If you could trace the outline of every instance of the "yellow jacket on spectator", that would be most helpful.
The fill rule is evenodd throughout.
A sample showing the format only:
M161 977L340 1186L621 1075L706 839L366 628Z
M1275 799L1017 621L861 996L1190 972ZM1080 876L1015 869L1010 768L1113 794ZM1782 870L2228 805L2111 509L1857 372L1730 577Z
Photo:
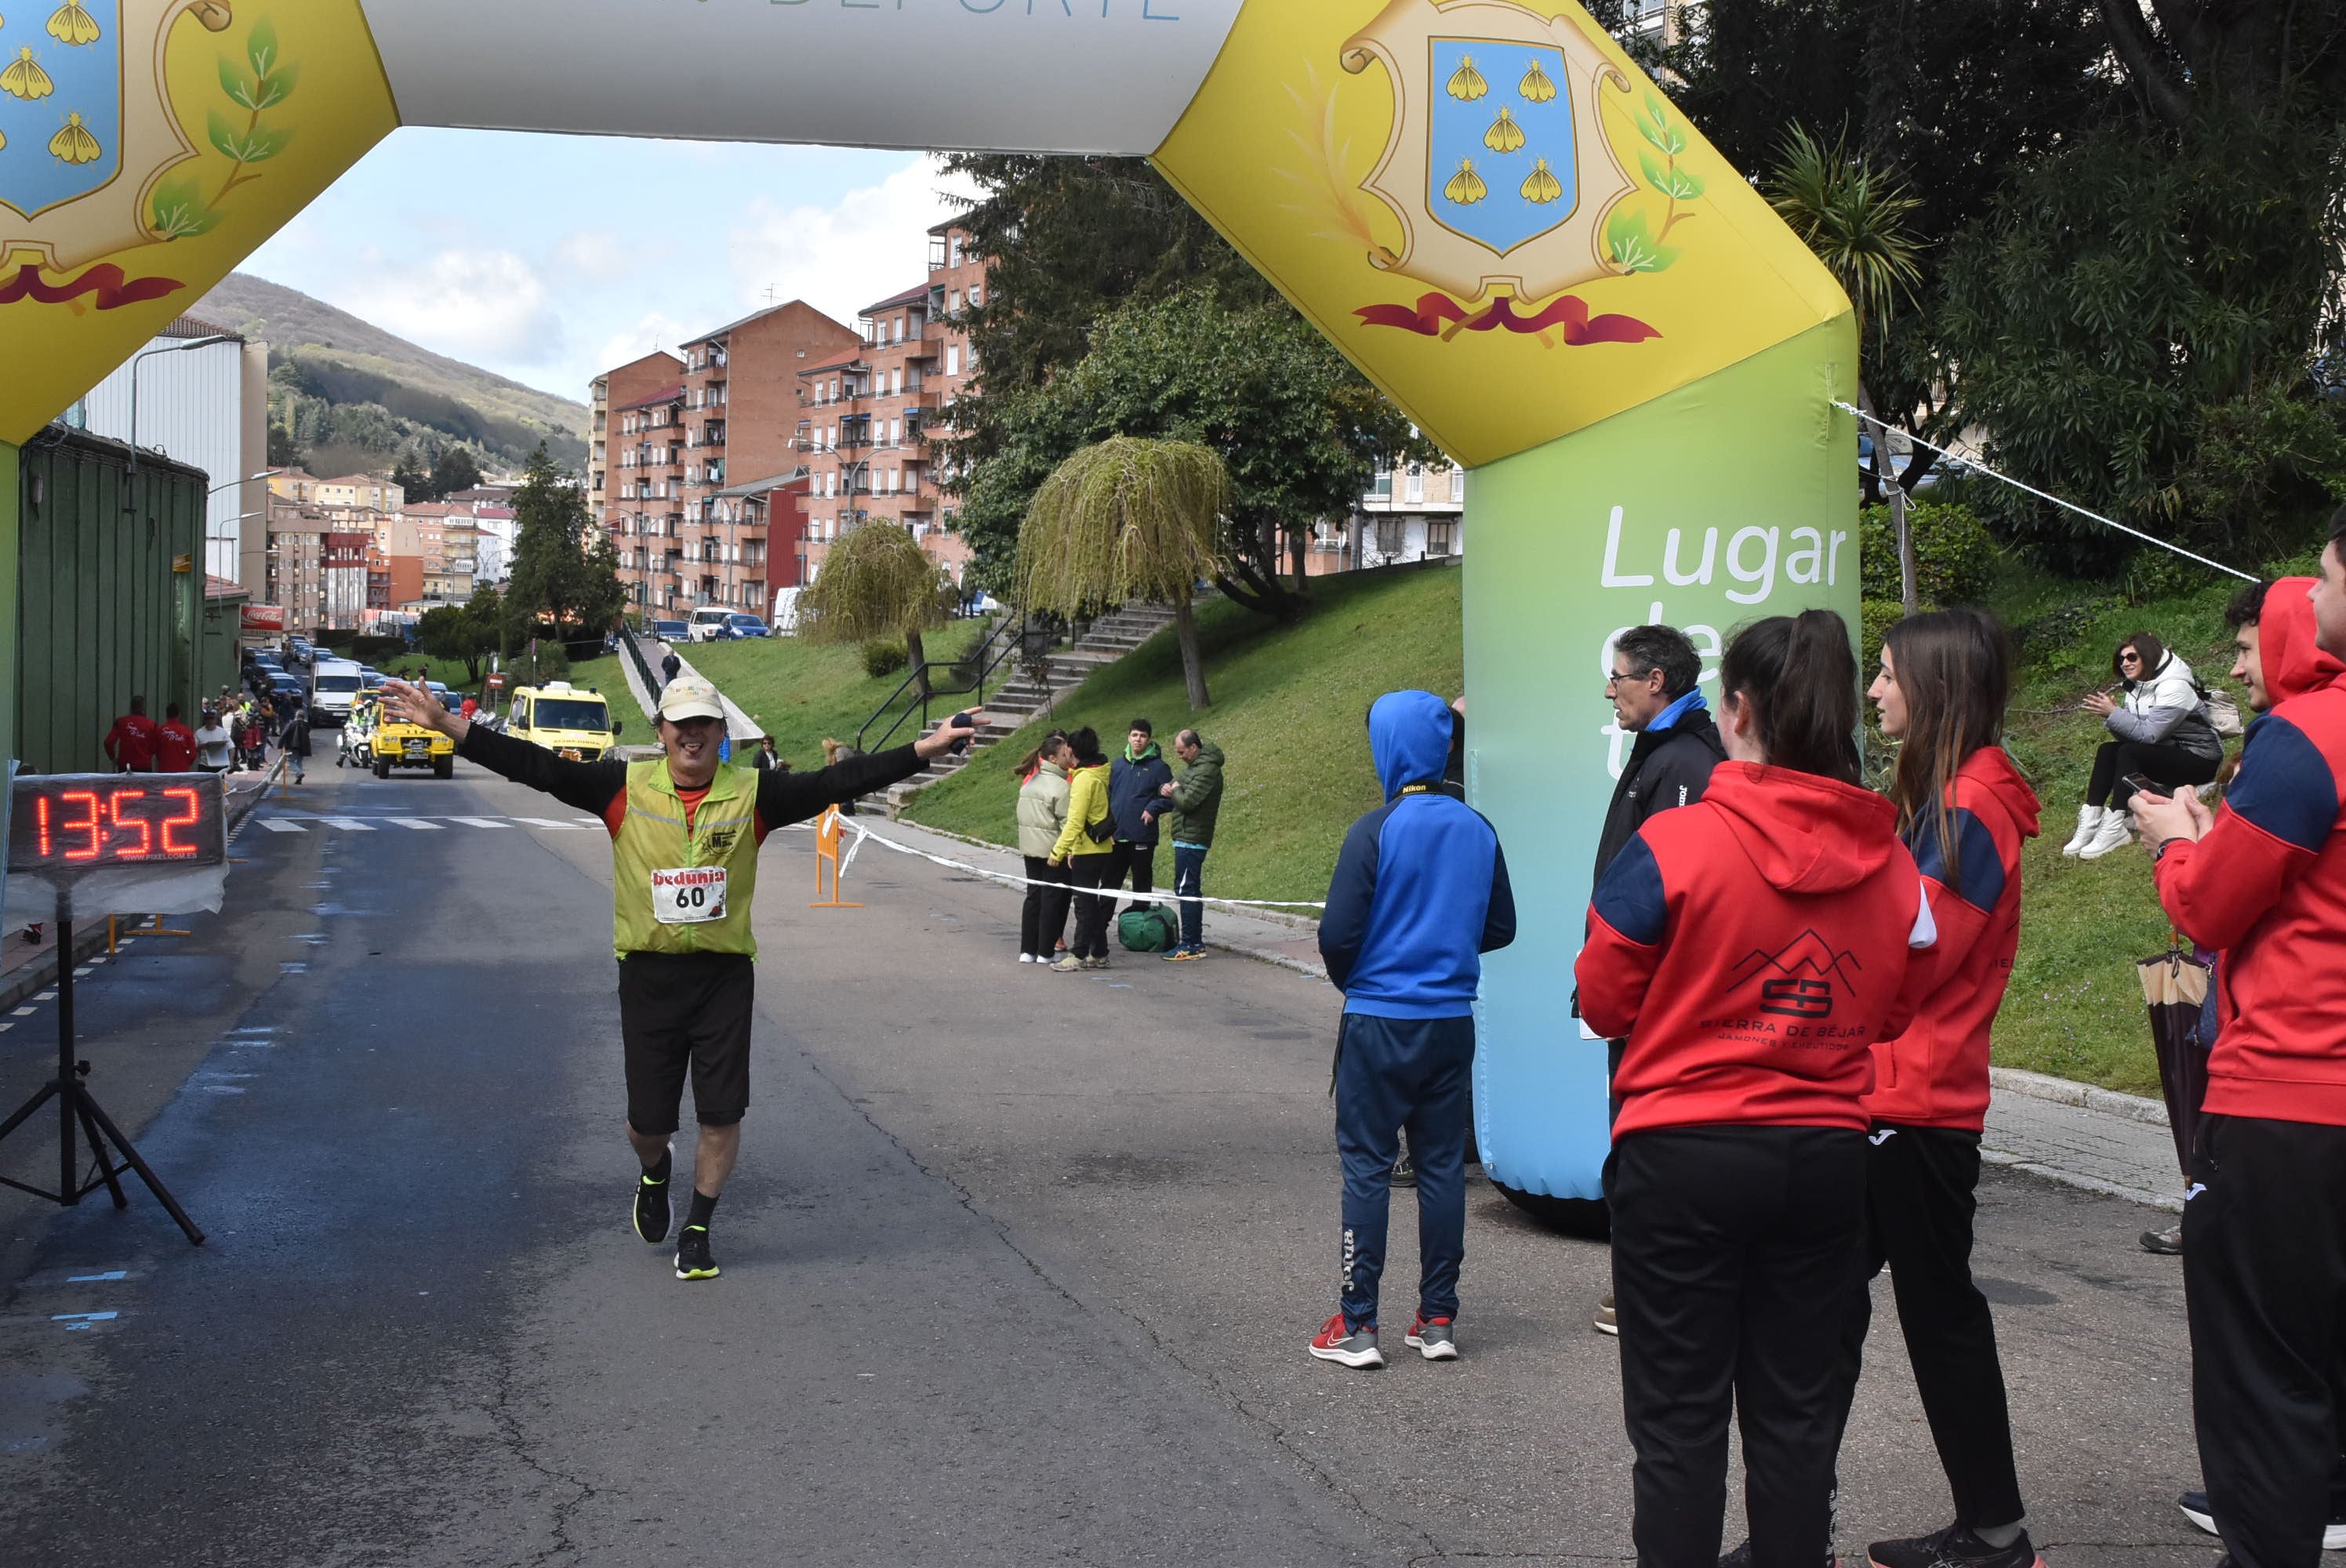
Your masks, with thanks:
M1108 789L1109 764L1104 761L1096 766L1080 768L1072 772L1066 822L1054 848L1053 858L1071 858L1076 856L1109 853L1113 841L1095 840L1086 829L1107 819L1110 814Z

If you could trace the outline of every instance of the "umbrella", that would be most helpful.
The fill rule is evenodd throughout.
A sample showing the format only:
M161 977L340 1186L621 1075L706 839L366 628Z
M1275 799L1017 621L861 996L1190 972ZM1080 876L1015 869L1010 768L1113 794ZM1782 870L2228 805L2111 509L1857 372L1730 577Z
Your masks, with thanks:
M2213 966L2180 948L2179 941L2166 952L2137 962L2147 1008L2150 1028L2165 1102L2181 1169L2188 1181L2190 1155L2208 1079L2208 1053L2213 1043L2213 1030L2205 1026L2206 1007L2213 990Z

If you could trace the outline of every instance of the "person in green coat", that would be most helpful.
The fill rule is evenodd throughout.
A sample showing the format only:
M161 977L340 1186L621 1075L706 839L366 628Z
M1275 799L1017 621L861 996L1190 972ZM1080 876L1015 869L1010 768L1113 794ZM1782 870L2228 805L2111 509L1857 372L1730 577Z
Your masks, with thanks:
M1211 844L1224 785L1224 752L1193 728L1184 728L1174 740L1175 756L1184 764L1181 778L1162 787L1159 793L1170 805L1166 828L1173 844L1174 891L1179 901L1179 942L1163 956L1167 962L1192 962L1206 957L1202 943L1202 867Z
M1096 730L1086 726L1066 737L1074 759L1066 823L1054 849L1051 864L1066 867L1074 890L1075 929L1067 952L1052 963L1055 972L1108 968L1107 929L1114 895L1100 893L1112 863L1112 815L1109 800L1109 762L1100 748Z

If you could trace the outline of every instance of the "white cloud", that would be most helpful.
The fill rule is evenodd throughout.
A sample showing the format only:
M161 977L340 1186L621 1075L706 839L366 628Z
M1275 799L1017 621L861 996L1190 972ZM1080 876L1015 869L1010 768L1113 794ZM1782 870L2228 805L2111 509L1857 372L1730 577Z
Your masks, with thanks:
M358 280L337 303L365 320L437 351L477 362L545 364L560 356L565 334L544 283L530 263L510 250L443 250L420 266Z
M935 159L923 157L875 187L852 190L830 208L803 205L784 208L761 196L749 203L728 241L730 264L742 311L760 308L770 286L776 302L800 298L836 319L852 324L856 311L925 279L928 229L968 204L942 191L947 179Z
M639 243L633 244L614 229L576 229L556 243L553 253L558 261L574 271L599 282L619 279L647 262L646 247ZM665 250L665 245L648 248Z
M661 349L672 352L694 328L667 312L655 311L641 317L630 327L607 338L597 351L589 376L617 367Z

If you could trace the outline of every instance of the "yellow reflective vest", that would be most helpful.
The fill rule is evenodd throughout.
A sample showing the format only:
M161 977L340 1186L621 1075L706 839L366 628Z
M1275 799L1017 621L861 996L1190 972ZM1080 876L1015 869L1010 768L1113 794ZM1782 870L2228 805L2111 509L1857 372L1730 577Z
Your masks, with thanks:
M760 851L755 822L756 769L720 764L688 827L665 759L628 766L625 814L614 841L615 947L621 959L633 952L737 953L754 957L757 950L750 921ZM721 866L727 872L725 914L719 919L696 923L670 923L655 918L651 883L654 871Z

